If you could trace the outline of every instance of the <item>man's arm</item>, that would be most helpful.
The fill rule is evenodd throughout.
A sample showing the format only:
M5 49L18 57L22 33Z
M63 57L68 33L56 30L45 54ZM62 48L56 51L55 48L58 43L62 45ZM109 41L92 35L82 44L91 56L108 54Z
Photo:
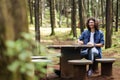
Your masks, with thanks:
M100 43L97 43L93 45L96 47L103 47L104 45L104 37L103 33L101 33L100 38Z
M93 45L96 47L103 47L104 45L100 43L96 44Z
M77 43L83 45L84 44L83 39L84 41L84 32L83 31L77 42L79 42Z
M101 33L100 38L100 43L94 44L94 46L99 47L103 47L104 45L104 37L103 33Z

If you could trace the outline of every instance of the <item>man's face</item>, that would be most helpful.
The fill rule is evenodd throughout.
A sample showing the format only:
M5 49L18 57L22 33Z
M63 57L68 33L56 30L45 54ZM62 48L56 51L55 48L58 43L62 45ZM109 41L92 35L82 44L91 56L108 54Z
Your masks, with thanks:
M89 22L89 26L90 28L94 28L95 23L93 22L95 21L91 20Z

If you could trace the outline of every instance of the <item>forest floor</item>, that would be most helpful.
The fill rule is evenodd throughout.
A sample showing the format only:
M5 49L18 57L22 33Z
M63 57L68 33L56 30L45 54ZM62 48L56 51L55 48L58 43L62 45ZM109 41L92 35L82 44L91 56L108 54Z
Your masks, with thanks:
M88 80L120 80L120 58L117 57L116 60L116 61L113 65L113 76L112 77L100 76L101 73L93 74L92 77L89 77ZM53 72L51 73L50 74L49 72L48 77L49 75L48 80L69 80L71 79L66 79L60 78ZM119 53L103 53L104 55L102 56L107 57L108 57L119 56L120 57L120 56L120 52L118 56L117 54ZM100 64L99 66L99 73L100 71ZM58 65L57 67L58 70ZM54 67L55 68L56 70L56 67Z
M119 33L120 35L120 29L119 32L113 32L112 41L112 47L108 49L105 49L103 46L103 57L112 57L116 58L116 61L113 65L113 76L111 77L100 76L100 72L99 74L96 74L89 78L88 80L120 80L120 75L119 77L120 73L120 37ZM44 45L55 44L72 44L76 43L76 39L71 36L73 35L70 35L70 28L56 28L55 31L56 35L54 36L49 36L51 31L51 29L49 28L41 28L41 43L46 44ZM53 71L50 71L48 75L49 76L49 80L65 80L67 79L62 79L58 77L58 76L53 73ZM30 32L34 34L34 28L30 27ZM80 33L79 31L81 30L77 29L77 30L78 35L77 33L78 37ZM58 51L55 52L60 53L59 49ZM103 29L102 31L105 33L105 32ZM57 64L57 68L59 68L58 66ZM55 60L57 59L53 60L56 62ZM53 66L52 68L54 68ZM68 78L67 80L69 80Z

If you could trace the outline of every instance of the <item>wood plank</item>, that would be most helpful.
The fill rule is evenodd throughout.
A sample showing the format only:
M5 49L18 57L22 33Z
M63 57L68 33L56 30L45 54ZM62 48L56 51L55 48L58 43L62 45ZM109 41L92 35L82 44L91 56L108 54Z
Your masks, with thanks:
M46 63L53 62L51 60L43 59L32 59L31 62L35 62Z
M45 56L31 56L32 59L47 59L47 57Z
M77 48L92 48L94 46L88 45L84 45L75 44L71 45L49 45L48 48L49 48L61 49L63 47L67 47L70 48L68 47Z

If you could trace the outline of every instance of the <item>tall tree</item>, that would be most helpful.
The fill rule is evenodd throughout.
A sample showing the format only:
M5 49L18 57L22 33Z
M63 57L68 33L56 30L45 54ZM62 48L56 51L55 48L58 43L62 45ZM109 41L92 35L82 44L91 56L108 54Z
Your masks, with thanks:
M106 37L105 48L110 48L112 43L112 39L111 41L112 35L112 19L113 21L112 16L112 0L106 0Z
M57 1L60 3L58 3L59 5L59 27L61 27L62 21L62 0Z
M85 27L84 22L84 18L83 5L83 0L78 0L79 8L79 18L80 24L81 34L84 30L84 25Z
M29 9L30 17L30 23L33 24L33 0L28 0Z
M102 0L101 0L101 10L102 22L102 28L104 28L104 9L103 11L104 7L104 3L103 5L104 1Z
M44 18L45 10L45 0L39 0L39 16L40 22L40 26L42 26Z
M16 72L12 73L9 72L7 67L10 63L10 61L14 61L14 59L13 58L9 59L4 53L6 50L6 46L5 44L7 40L16 40L20 38L21 31L22 32L28 32L28 28L27 15L26 4L25 0L0 0L0 70L1 68L0 72L1 76L0 74L0 79L3 80L33 80L33 78L32 78L33 76L27 76L26 74L22 74L18 72L20 71L14 71Z
M35 0L35 7L34 11L35 17L35 38L39 43L40 41L40 29L39 16L39 0Z
M73 37L77 37L76 26L76 0L71 0L71 4L72 8L71 13L71 29L73 30L71 30L73 33Z
M95 8L94 0L91 0L91 10L92 16L96 17L95 16L95 12L94 8Z
M69 4L69 0L63 0L66 1L65 5L65 9L67 10L65 10L66 22L67 27L69 27L69 15L70 11Z
M90 17L90 0L87 0L87 9L88 13L87 14L87 18Z
M117 0L116 3L116 26L115 30L117 33L118 29L118 9L119 1Z
M50 16L51 28L51 35L55 35L54 27L55 28L56 27L55 18L55 0L49 0L50 6Z
M93 14L92 13L92 0L89 0L89 12L90 18Z
M118 15L120 18L120 8L118 8ZM119 2L118 6L120 6L120 1L118 0L118 4Z

